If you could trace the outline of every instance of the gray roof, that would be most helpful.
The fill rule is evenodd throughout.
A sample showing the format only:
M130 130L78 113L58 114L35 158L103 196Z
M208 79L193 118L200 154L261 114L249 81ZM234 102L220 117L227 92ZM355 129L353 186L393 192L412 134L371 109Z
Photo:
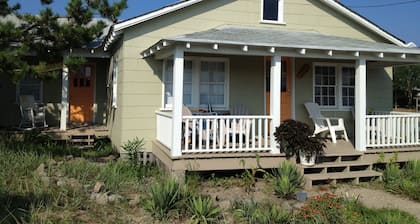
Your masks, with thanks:
M365 51L372 52L395 53L403 53L420 54L420 48L414 48L402 47L392 44L366 41L357 39L326 35L315 32L306 32L272 29L247 27L231 26L224 26L217 28L204 31L167 38L163 40L196 43L209 43L226 44L239 45L262 46L285 48L299 48L325 50L352 51Z

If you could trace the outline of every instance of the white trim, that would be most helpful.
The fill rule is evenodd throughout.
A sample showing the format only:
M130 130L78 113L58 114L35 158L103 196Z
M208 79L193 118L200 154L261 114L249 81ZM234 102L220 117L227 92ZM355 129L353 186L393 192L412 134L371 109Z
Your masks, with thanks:
M341 13L342 13L362 25L369 29L375 33L381 36L395 44L399 46L408 47L408 45L394 37L388 33L383 30L378 26L369 21L345 7L333 0L319 0L322 2L336 10Z
M183 99L183 83L184 57L184 53L183 49L177 47L174 52L173 75L173 106L172 104L173 109L172 114L173 112L172 126L173 130L172 140L171 155L174 157L181 156L182 154L181 150L182 130L182 121Z
M356 60L355 89L355 146L356 150L361 151L366 151L366 105L366 72L367 68L366 63L366 59L362 58Z
M292 77L291 82L291 117L292 119L296 119L296 107L295 109L296 103L296 98L295 100L296 94L296 83L295 70L295 66L296 58L292 57L294 58L291 58L291 79Z
M270 116L272 117L271 124L271 132L274 132L276 127L280 126L281 116L281 92L282 66L282 59L281 55L275 54L271 59L270 82ZM278 148L274 138L271 138L271 153L275 154L279 154L280 152ZM270 132L270 136L272 136L271 134Z
M108 36L105 42L105 48L108 49L108 46L112 44L117 38L114 38L117 36L125 29L130 27L164 15L190 6L203 1L204 0L188 0L171 5L163 8L159 10L148 13L144 15L129 19L120 23L115 24L112 29L110 29ZM383 30L378 26L369 21L356 13L341 5L333 0L320 0L320 2L325 4L333 9L341 13L382 37L399 46L408 47L413 46L409 44L411 43L406 44L402 41L396 38L389 33ZM265 22L260 15L260 19L262 23L266 23ZM284 13L284 6L283 8L283 15ZM284 15L283 18L284 21Z
M69 93L69 81L68 83L69 77L69 71L68 67L64 64L63 63L62 76L62 81L61 100L61 107L60 126L60 130L62 131L66 131L67 127L67 123L69 106L69 101L68 97Z
M184 1L168 6L156 11L153 11L142 16L136 17L114 25L114 32L117 32L121 30L125 29L138 24L161 16L192 5L200 2L203 0L187 0L189 1Z
M282 25L286 25L286 23L284 21L284 0L277 0L278 2L278 11L277 20L265 20L264 17L264 1L266 0L261 0L260 3L260 23L273 24Z

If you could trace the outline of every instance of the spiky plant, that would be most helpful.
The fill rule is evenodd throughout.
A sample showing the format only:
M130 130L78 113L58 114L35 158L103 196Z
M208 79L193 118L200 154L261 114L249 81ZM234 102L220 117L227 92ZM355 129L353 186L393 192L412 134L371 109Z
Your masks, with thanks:
M187 201L187 206L192 216L191 217L192 223L196 224L201 223L209 224L212 223L218 223L218 219L220 215L221 210L220 207L213 205L213 203L210 197L204 196L206 197L199 196L195 196L197 197L193 197Z
M275 169L273 169L272 174L274 189L276 195L282 198L291 198L294 194L297 191L303 187L304 181L302 174L298 170L296 166L290 162L285 161Z
M179 184L176 180L172 179L164 179L156 183L150 188L150 192L149 197L146 201L144 206L146 210L150 212L156 219L162 220L168 217L168 212L171 210L176 208L177 204L182 200L183 196L181 188Z

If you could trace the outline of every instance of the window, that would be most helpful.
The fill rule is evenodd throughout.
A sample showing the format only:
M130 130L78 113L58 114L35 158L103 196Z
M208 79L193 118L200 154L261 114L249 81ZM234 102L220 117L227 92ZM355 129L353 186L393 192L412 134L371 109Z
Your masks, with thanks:
M355 86L355 68L353 67L342 67L342 106L346 106L350 107L354 106Z
M189 58L184 61L183 103L188 106L198 108L204 105L210 104L214 107L224 108L228 106L226 93L227 85L227 60L223 59L217 59L213 58L209 59L203 58ZM173 66L173 60L168 60L165 62L164 75L164 105L166 107L172 104Z
M25 78L19 82L19 84L17 88L17 99L19 99L19 96L22 95L33 95L36 101L38 102L42 102L42 80L34 78Z
M313 90L314 102L318 103L320 106L333 108L352 107L354 106L355 80L355 69L353 66L337 65L328 64L326 65L314 65L314 83Z
M262 0L262 10L261 8L262 14L262 21L264 22L279 23L283 23L283 1L285 0Z

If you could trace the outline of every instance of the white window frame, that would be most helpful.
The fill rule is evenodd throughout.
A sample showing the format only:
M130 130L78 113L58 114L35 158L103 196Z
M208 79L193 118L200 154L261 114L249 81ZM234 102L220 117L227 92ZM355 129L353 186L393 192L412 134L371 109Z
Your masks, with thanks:
M318 66L322 66L335 67L335 84L336 82L335 89L335 106L326 106L320 105L320 108L324 110L332 110L345 111L349 111L355 106L343 106L342 97L343 96L342 89L343 85L342 84L342 68L345 67L350 67L355 68L355 64L343 63L335 63L319 62L315 62L317 63L313 63L312 71L312 99L314 103L315 101L315 68Z
M43 101L43 80L39 79L38 78L39 82L39 99L37 99L37 97L33 96L35 97L35 101L38 103L42 103ZM24 79L20 81L16 86L16 101L19 105L20 101L19 103L19 97L21 93L21 88L23 88L21 84L21 83ZM36 79L35 77L34 79Z
M112 83L112 102L111 104L112 108L117 108L117 88L118 82L117 84L118 78L118 61L115 57L113 63Z
M220 57L203 57L189 56L184 58L185 61L192 61L192 95L191 104L185 105L194 109L207 108L207 103L206 105L202 104L200 106L200 91L199 93L200 80L201 62L205 61L212 62L223 62L225 65L225 71L224 94L224 105L211 105L215 109L228 109L229 101L229 94L230 72L229 74L230 68L230 62L228 58ZM166 104L165 100L165 96L166 68L168 59L164 61L163 65L162 78L163 76L162 85L162 108L167 109L171 109Z
M277 20L265 20L264 17L264 1L266 0L261 0L260 8L261 10L260 21L261 23L276 24L284 25L286 24L284 21L284 1L286 0L277 0L278 2L278 15Z

